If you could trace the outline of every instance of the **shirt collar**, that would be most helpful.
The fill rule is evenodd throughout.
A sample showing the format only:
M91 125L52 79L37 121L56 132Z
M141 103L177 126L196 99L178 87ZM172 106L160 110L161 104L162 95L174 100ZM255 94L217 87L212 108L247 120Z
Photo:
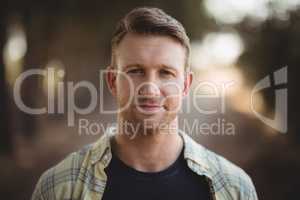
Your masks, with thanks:
M190 160L197 164L204 172L208 172L209 168L210 169L207 156L207 149L193 140L189 135L182 130L179 129L179 134L182 138L184 143L184 156L186 160Z
M98 162L101 162L104 166L105 167L108 165L112 157L111 148L111 140L113 136L116 132L116 127L112 126L108 128L107 128L103 135L101 136L99 140L95 142L92 148L91 153L91 163L94 164Z
M184 144L184 157L186 160L190 160L198 165L204 173L208 173L209 167L207 155L207 149L206 149L202 146L194 141L190 136L180 129L178 132L181 137L182 137ZM117 128L114 126L110 126L112 127L107 128L105 132L101 138L97 141L94 144L91 151L91 160L92 164L94 164L98 162L100 162L106 167L109 163L112 157L111 146L111 138L116 134Z

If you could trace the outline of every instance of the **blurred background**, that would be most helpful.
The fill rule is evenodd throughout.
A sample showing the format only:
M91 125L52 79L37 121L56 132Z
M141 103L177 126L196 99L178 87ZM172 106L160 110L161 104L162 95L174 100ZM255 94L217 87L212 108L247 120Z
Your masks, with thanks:
M204 108L215 109L219 112L210 115L198 113L197 109L184 107L180 117L192 122L196 119L208 124L214 124L218 127L234 126L234 134L224 134L224 129L210 133L195 130L192 136L201 144L222 155L244 169L252 178L257 190L259 199L268 200L298 199L300 171L300 137L298 133L298 110L296 105L298 101L297 82L300 47L300 0L175 0L121 1L113 0L107 1L95 0L85 1L80 0L4 1L0 5L0 101L1 108L0 117L0 187L1 199L21 200L29 199L36 183L42 172L85 144L95 141L103 132L94 125L87 134L79 130L79 120L84 119L92 123L101 123L107 125L115 122L115 115L99 112L100 105L108 109L116 108L106 87L101 87L101 71L110 63L110 40L117 22L121 18L129 11L138 6L153 6L161 8L184 24L191 41L192 47L191 67L195 74L194 91L200 81L208 81L220 87L224 84L234 82L224 94L221 87L218 91L222 94L213 98L203 99L197 104ZM67 91L67 82L76 83L87 80L97 88L98 108L85 115L75 114L74 126L68 126ZM55 102L55 112L37 115L27 114L16 105L13 94L17 78L28 69L55 70L55 78L50 79L45 76L33 75L24 80L21 86L21 97L24 104L33 108L47 107L49 102ZM75 94L75 104L80 108L85 108L90 104L91 96L87 88L79 88ZM279 122L275 120L273 128L260 120L255 112L270 119L287 117L286 132L276 129ZM288 91L287 113L283 110L275 111L276 103L276 94L277 90ZM256 93L251 107L251 93L256 84L266 76L270 76L270 86ZM288 71L287 81L283 84L277 85L275 72L281 69ZM212 94L211 88L202 88L196 94ZM57 111L58 104L63 106Z

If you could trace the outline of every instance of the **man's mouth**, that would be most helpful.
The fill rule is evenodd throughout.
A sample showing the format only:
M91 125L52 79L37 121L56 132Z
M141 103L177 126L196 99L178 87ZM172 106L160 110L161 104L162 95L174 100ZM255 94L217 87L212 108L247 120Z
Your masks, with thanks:
M160 111L163 107L161 105L157 104L139 104L138 107L138 109L142 110L140 111L151 112L156 112Z

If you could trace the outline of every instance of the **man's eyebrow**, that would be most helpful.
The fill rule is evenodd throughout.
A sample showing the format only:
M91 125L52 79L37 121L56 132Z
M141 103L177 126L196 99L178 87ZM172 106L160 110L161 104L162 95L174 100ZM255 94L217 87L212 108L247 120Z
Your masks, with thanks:
M129 68L144 68L146 67L142 64L136 63L131 64L125 65L123 69L125 70ZM159 68L168 69L173 71L177 71L178 69L176 67L163 64L159 65L157 67L159 70Z
M176 67L162 64L162 65L159 67L164 68L171 70L176 71L178 70Z
M144 66L140 64L136 63L132 64L129 64L124 66L124 70L130 68L136 67L137 68L143 68Z

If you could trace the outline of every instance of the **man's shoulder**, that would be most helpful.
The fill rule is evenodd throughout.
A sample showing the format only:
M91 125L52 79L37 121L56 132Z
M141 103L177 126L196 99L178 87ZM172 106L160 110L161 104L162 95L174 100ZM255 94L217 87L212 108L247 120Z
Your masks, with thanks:
M66 196L71 197L76 183L78 179L82 179L88 172L89 159L91 150L93 145L90 144L85 146L79 150L71 153L64 158L64 159L54 166L45 171L41 176L35 188L35 190L32 196L32 199L55 199L58 194L62 192L66 198Z
M196 157L199 156L199 160L204 163L206 167L206 171L210 177L216 193L221 192L221 193L225 191L229 194L226 195L240 195L250 199L256 199L256 193L255 188L251 179L247 173L241 168L224 157L214 152L199 144L194 141L193 143L194 152Z
M223 181L233 187L240 187L241 185L245 185L245 186L253 184L251 179L247 173L241 168L235 164L224 157L210 150L207 150L208 157L210 158L209 161L211 164L210 166L212 170L215 175L219 175L224 179Z
M89 144L84 146L80 149L71 153L68 155L62 160L57 164L46 171L44 174L48 175L48 176L52 174L59 175L59 173L61 173L65 175L69 173L72 173L73 176L78 174L80 169L88 165L88 162L87 157L89 157L93 144Z

